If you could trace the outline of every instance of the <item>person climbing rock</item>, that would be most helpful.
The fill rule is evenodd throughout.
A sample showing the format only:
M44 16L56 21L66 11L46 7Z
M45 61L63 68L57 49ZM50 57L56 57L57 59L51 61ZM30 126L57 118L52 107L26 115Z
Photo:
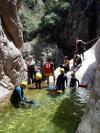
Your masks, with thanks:
M71 77L70 84L70 88L76 89L77 85L78 82L78 88L79 86L79 81L75 76L75 72L72 72Z
M57 83L56 84L57 90L63 90L61 91L65 92L65 82L67 79L67 78L64 73L64 68L60 68L60 75L58 75L57 79Z
M47 81L47 85L49 85L49 76L53 76L54 83L55 83L54 70L54 64L51 58L50 57L44 65L44 71Z
M82 57L80 58L84 60L84 56L85 44L87 44L83 41L78 39L78 36L76 39L76 50L77 54L78 54Z

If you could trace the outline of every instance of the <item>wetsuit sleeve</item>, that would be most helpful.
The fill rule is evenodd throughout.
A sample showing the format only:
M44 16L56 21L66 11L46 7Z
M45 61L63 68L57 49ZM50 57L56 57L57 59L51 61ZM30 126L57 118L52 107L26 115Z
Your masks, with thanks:
M72 85L72 78L71 78L69 86L70 88Z

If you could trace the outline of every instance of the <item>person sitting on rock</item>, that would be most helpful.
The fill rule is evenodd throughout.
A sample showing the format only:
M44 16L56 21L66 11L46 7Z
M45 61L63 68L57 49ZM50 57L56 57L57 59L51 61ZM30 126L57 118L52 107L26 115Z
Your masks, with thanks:
M27 84L27 82L23 81L22 81L20 85L21 86L16 86L14 90L13 91L12 96L11 94L11 99L10 99L13 106L15 107L19 107L20 106L20 102L25 102L26 100L26 98L24 96L24 89L26 88Z

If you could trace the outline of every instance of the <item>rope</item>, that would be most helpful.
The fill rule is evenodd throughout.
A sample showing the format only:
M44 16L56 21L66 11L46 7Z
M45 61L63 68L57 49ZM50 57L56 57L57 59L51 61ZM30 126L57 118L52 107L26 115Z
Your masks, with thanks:
M92 42L93 41L98 40L96 39L100 38L100 36L99 36L85 43L87 44Z

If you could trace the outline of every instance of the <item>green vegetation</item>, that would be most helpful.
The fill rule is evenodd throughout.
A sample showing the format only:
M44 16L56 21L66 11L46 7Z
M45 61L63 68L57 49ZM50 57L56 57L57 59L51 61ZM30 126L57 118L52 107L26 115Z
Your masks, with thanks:
M25 42L33 40L33 38L37 36L39 24L41 22L41 18L43 15L43 5L38 5L37 0L22 0L21 7L19 13L22 23L23 27L23 34L24 40Z
M70 4L66 1L68 0L48 0L46 3L45 7L45 11L44 15L41 20L40 28L41 34L53 41L59 42L58 41L59 38L60 40L60 33L63 29L65 24L68 12Z
M19 11L20 16L23 26L23 32L24 40L25 42L33 40L39 33L44 39L55 41L57 44L57 41L61 40L60 37L61 39L60 35L61 31L63 31L67 16L70 4L69 5L68 0L49 0L45 2L45 10L43 5L42 0L22 0L20 12Z
M35 11L34 10L35 6L37 2L37 0L22 0L23 5L24 5L31 10Z

